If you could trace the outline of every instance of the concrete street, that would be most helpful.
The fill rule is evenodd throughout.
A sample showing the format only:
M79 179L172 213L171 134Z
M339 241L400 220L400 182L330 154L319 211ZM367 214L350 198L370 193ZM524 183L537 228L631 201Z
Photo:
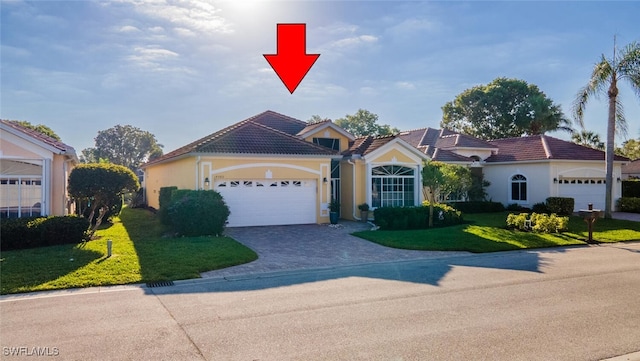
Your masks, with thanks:
M292 271L175 282L176 286L151 288L140 285L38 293L0 297L0 340L3 360L25 359L102 360L515 360L598 360L640 352L640 242L604 245L443 257L301 271ZM47 351L49 356L34 356Z

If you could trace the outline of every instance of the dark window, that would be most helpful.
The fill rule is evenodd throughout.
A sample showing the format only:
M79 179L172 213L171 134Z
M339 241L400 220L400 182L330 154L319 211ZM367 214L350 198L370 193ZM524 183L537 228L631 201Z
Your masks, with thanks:
M313 143L338 151L340 150L340 141L339 139L331 138L313 138Z
M523 175L517 174L519 175L514 175L511 179L511 201L527 201L527 179Z

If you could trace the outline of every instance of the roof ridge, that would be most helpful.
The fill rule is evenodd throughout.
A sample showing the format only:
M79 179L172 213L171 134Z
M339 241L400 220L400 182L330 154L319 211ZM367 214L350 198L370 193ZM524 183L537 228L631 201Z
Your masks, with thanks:
M21 125L18 121L5 119L0 119L0 123L4 124L11 128L16 130L34 139L38 140L55 148L61 151L66 152L71 152L75 153L75 149L71 146L46 134L31 128Z
M246 119L245 120L255 119L256 118L265 114L269 113L275 115L284 119L285 120L296 123L301 125L305 125L309 124L303 121L277 112L271 110L267 110L263 112Z
M544 134L541 134L540 137L543 148L547 159L549 159L553 158L553 154L551 152L549 145L548 145Z

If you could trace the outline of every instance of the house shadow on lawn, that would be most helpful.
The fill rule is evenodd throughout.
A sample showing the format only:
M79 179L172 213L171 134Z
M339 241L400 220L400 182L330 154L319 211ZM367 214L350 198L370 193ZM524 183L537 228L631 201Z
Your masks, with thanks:
M538 273L543 273L540 269L546 265L544 253L563 253L566 249L545 249L510 252L501 252L404 261L348 266L332 268L303 270L234 276L222 279L200 280L193 282L178 283L174 286L146 288L145 293L154 295L165 294L179 294L221 292L253 291L325 281L357 277L396 281L430 285L438 287L445 276L457 267L470 267Z

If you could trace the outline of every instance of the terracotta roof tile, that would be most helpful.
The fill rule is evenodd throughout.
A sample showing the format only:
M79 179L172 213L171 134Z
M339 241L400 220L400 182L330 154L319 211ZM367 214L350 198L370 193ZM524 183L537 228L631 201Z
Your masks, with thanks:
M264 125L270 128L274 129L293 135L297 134L307 126L306 122L290 117L284 115L273 111L269 110L252 117L248 119L256 123Z
M327 119L313 123L308 123L303 129L296 133L298 135L306 133L311 131L327 123L332 123L332 121L328 119Z
M57 149L62 153L66 153L70 154L75 155L75 149L72 147L64 143L44 134L30 128L25 127L14 121L6 120L0 120L1 123L26 135L34 139L42 142Z
M457 154L449 150L442 149L440 148L436 148L433 153L430 157L431 158L436 161L447 162L473 162L473 159L468 157Z
M341 154L345 156L349 156L354 154L365 155L370 153L374 151L384 145L395 139L397 137L394 135L387 136L381 136L377 137L369 136L357 138L349 144L349 148Z
M553 159L560 160L605 160L605 152L548 136L542 135L533 136L492 140L488 142L500 148L498 154L494 154L485 161L490 162L501 162L524 161ZM614 160L623 161L627 158L616 156Z

